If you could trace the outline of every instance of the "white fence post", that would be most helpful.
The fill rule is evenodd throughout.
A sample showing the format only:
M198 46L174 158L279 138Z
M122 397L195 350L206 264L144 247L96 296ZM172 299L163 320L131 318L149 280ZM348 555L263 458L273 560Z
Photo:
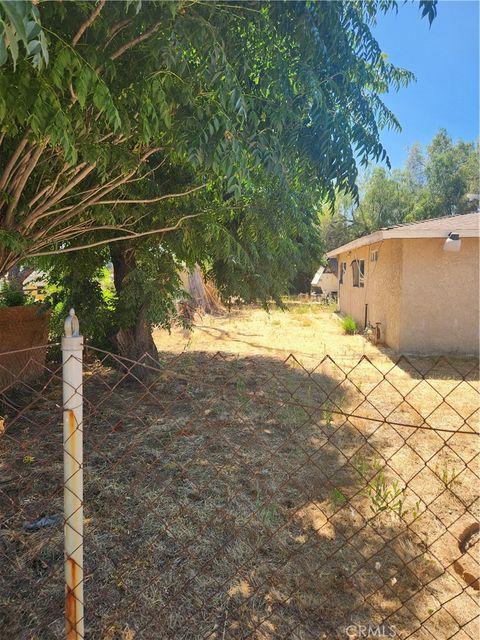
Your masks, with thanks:
M79 322L72 308L64 324L65 334L62 340L63 388L63 437L64 459L64 538L65 560L65 579L66 583L65 602L66 636L67 640L84 640L83 566L83 401L82 378L83 338L79 333Z

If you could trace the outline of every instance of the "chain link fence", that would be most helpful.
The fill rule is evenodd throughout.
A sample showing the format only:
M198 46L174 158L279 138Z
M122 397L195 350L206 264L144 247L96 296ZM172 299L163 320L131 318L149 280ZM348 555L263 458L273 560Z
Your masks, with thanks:
M85 618L68 610L69 589L78 594L75 576L67 592L67 637L93 639L319 639L388 637L442 640L478 638L479 438L479 405L478 360L433 359L323 358L316 368L307 370L292 355L284 360L192 352L133 362L88 346L83 350L83 419L74 419L72 434L83 435L83 462L61 424L68 400L82 391L78 382L62 398L62 367L51 348L42 372L29 381L21 374L0 384L0 557L0 638L46 640L65 637L65 562L76 554L79 565L78 545L63 554L68 523L83 543L82 596L75 595L74 605L85 605ZM82 470L83 492L70 515L64 513L65 487ZM77 466L65 472L65 450ZM81 525L69 519L82 508Z

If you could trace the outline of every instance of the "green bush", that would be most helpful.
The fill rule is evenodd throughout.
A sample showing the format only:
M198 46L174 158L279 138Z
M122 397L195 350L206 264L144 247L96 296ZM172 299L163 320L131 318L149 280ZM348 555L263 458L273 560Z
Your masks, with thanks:
M343 318L342 323L344 333L351 335L355 334L357 331L357 324L353 317L349 315L348 315Z
M30 297L23 291L22 284L17 280L3 280L0 284L0 307L8 307L23 306L31 303L32 301Z

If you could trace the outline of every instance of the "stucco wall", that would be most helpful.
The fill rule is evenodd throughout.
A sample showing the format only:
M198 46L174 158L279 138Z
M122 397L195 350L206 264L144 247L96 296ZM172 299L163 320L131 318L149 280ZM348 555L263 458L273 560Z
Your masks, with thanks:
M463 238L461 242L461 250L457 253L443 251L444 239L440 238L403 240L402 293L400 348L402 352L421 353L479 354L479 301L480 279L479 240L474 238Z
M347 262L347 269L343 284L339 285L339 305L341 313L352 315L355 319L360 329L364 329L365 321L365 305L368 305L368 319L373 326L378 322L382 323L380 327L382 342L396 350L400 349L400 309L401 299L399 293L401 289L402 269L402 240L389 240L384 242L361 247L339 256L339 265L343 262ZM353 287L353 274L351 263L357 259L365 261L365 280L364 287ZM378 261L371 262L371 253L378 250Z
M480 270L479 239L463 238L460 252L452 253L442 250L445 240L441 238L423 238L419 239L393 239L352 250L339 256L339 269L342 262L348 263L343 285L339 285L339 305L341 313L353 315L360 329L364 327L365 305L368 304L368 318L371 324L380 323L382 341L395 350L404 353L439 354L479 354L479 313ZM356 259L365 259L365 288L354 288L351 262ZM378 261L372 262L369 257L374 250L378 250Z

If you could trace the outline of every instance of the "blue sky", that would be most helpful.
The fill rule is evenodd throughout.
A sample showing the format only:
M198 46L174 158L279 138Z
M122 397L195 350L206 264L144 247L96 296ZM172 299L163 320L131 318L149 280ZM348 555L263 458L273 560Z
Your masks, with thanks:
M391 62L414 72L418 81L397 92L385 95L384 100L400 121L403 132L386 131L382 132L382 141L388 152L393 167L401 167L406 157L408 147L415 142L427 145L440 127L446 128L454 139L475 140L479 135L479 3L475 0L439 0L437 17L430 28L427 18L422 18L416 2L399 3L398 15L393 12L379 18L374 33L383 51L387 53Z

